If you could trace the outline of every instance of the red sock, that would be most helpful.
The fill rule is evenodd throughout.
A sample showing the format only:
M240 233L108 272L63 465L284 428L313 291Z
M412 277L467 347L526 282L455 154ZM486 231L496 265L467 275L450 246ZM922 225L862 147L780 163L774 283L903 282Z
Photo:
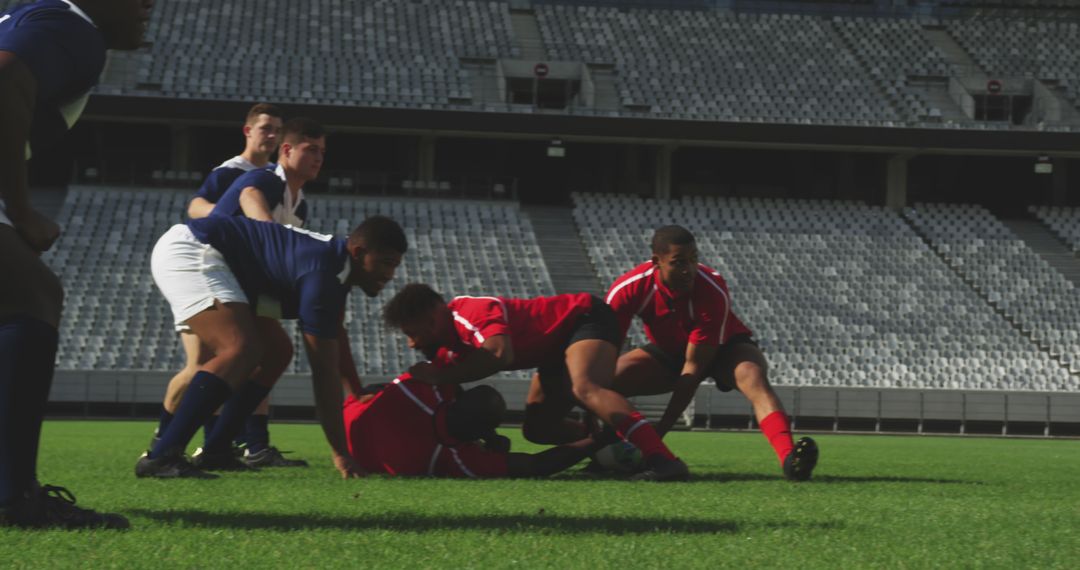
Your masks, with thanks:
M629 441L642 451L643 457L649 457L656 454L660 454L667 458L672 460L676 458L666 446L647 419L640 412L634 411L616 427L619 436Z
M774 449L781 463L781 465L794 446L791 432L789 419L783 411L776 411L764 418L760 423L760 429L768 440L770 444Z

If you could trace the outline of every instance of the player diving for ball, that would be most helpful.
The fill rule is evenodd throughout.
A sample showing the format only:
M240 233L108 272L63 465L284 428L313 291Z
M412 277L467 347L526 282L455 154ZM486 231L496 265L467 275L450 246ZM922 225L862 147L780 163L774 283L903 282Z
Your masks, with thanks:
M689 475L686 465L672 454L647 420L620 394L610 389L621 336L615 314L602 300L586 293L529 299L494 297L456 297L449 304L426 284L408 284L384 307L384 319L389 326L401 330L408 339L409 346L420 350L431 359L439 349L448 349L462 357L444 368L428 362L417 363L408 370L412 378L432 385L459 384L482 379L502 370L539 369L529 391L526 415L535 414L542 410L563 409L561 418L575 403L579 403L640 449L648 468L634 477L645 480L674 481L687 479ZM557 443L566 443L583 439L586 435L578 432L577 436Z
M298 318L312 371L316 413L331 448L334 465L345 478L363 474L349 454L342 417L343 385L359 385L343 320L348 293L356 286L374 298L392 278L407 248L406 235L395 221L379 215L366 219L346 240L240 216L211 216L171 227L155 245L151 259L153 278L172 308L175 324L186 324L212 355L201 366L183 396L173 418L152 447L139 460L134 471L138 477L174 478L179 477L206 478L215 476L191 465L182 454L201 424L224 403L211 439L223 443L222 450L206 450L206 461L228 460L214 455L232 455L228 445L242 429L245 419L265 397L279 376L275 371L264 373L263 359L274 358L262 341L251 300L269 297L281 304L283 318Z
M509 439L496 434L495 429L502 421L506 406L501 394L490 386L479 386L466 390L455 384L433 385L414 379L407 372L388 384L364 390L356 385L345 402L344 417L350 452L354 460L367 472L404 476L425 476L471 478L528 477L547 476L567 469L616 438L611 431L534 454L510 452ZM448 364L458 356L441 348L433 361L438 368Z

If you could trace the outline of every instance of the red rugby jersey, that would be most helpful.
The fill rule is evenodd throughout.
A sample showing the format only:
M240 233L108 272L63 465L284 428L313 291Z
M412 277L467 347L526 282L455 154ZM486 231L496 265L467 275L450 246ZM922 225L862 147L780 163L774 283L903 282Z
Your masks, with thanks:
M700 263L691 292L677 293L664 286L652 261L642 264L618 278L612 285L605 300L616 311L624 337L635 315L641 318L649 340L671 356L681 358L685 356L687 344L718 345L726 343L732 336L752 333L732 311L731 297L724 280L716 271Z
M453 400L457 386L445 385L436 387L413 380L405 373L369 400L361 402L350 396L345 402L343 412L350 454L362 468L372 473L384 473L392 475L486 478L507 476L507 454L492 452L475 442L459 442L447 433L444 420L446 405Z
M506 370L513 370L535 368L542 364L562 359L570 336L577 318L591 309L593 302L592 296L585 293L526 299L519 299L496 297L455 297L448 305L453 314L456 331L463 344L468 347L479 348L487 338L499 335L508 335L513 346L514 361Z

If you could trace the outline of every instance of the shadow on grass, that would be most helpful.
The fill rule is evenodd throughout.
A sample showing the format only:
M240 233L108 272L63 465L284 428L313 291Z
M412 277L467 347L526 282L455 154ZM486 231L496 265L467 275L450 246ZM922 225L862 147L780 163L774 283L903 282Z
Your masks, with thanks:
M315 529L360 530L385 530L397 532L439 532L449 530L477 530L509 533L526 532L540 532L554 534L591 534L624 535L664 533L696 535L701 534L735 534L743 530L775 529L829 530L842 528L842 523L833 521L817 522L802 522L790 521L753 523L741 525L731 521L699 519L672 519L641 517L565 516L538 513L534 515L430 515L415 513L403 513L390 515L345 517L314 514L291 514L248 512L211 512L198 510L159 511L136 509L126 513L152 519L169 524L183 524L197 527L281 531L299 531Z
M820 475L805 484L867 483L917 483L940 484L976 485L985 485L980 481L974 481L951 479L893 476L864 476ZM692 472L690 482L683 483L667 484L680 486L696 483L724 483L766 481L784 482L783 476L778 474L774 475L757 473L735 473L713 472L702 474ZM589 474L576 472L554 477L550 479L566 482L579 481L585 482L594 481L628 481L628 476L597 474Z

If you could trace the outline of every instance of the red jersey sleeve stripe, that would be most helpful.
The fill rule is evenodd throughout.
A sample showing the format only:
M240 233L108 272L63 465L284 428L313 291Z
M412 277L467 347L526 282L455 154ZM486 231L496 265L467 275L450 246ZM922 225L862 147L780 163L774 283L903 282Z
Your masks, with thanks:
M610 305L616 294L625 287L639 280L652 275L655 269L656 268L651 268L646 271L628 278L611 289L606 299L606 303Z
M476 339L478 344L483 344L485 338L474 325L454 310L453 314L455 321L459 323L472 333Z
M471 478L477 478L477 475L470 470L468 468L463 461L458 453L457 449L451 447L449 450L454 460L458 466L464 474Z
M434 415L434 411L424 403L411 391L401 382L400 378L393 379L393 384L400 388L407 397L415 403L429 415Z

